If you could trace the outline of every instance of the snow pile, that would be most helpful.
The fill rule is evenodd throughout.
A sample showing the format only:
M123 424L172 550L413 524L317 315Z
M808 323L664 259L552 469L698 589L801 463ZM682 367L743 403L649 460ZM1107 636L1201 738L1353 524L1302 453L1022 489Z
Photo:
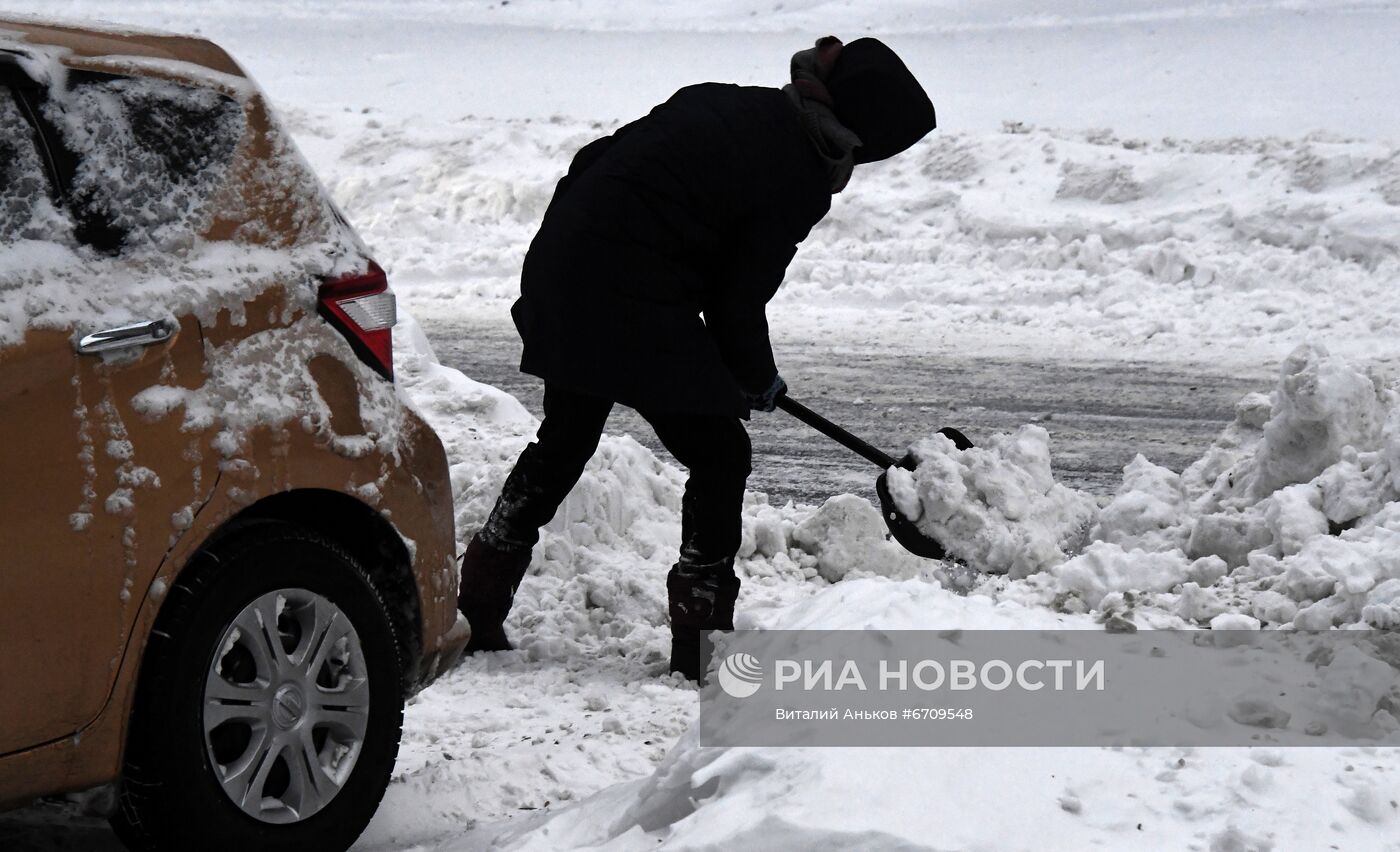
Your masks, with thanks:
M929 537L941 543L950 555L988 573L1024 577L1064 561L1084 546L1098 506L1091 496L1056 483L1051 472L1048 432L1042 427L1028 424L1013 434L995 434L986 446L958 450L950 439L940 434L917 442L911 449L918 468L911 472L895 466L887 474L890 493L899 511Z
M850 494L831 497L816 511L792 525L783 547L774 547L768 556L776 556L791 547L801 551L800 563L813 556L816 573L827 581L836 582L857 571L873 572L887 575L897 573L901 562L906 562L910 559L897 544L891 542L879 510L866 499Z
M1139 456L1127 468L1118 493L1101 511L1085 552L1006 592L1015 597L1035 588L1045 604L1138 619L1159 626L1190 623L1217 627L1293 626L1304 630L1338 626L1390 628L1400 622L1400 501L1400 395L1372 373L1360 371L1321 347L1302 347L1285 361L1273 396L1250 394L1240 401L1235 419L1201 458L1178 475Z
M1092 497L1057 484L1051 475L1047 431L1033 424L991 439L987 446L960 451L941 434L915 444L916 471L890 470L890 491L898 509L957 558L984 572L1026 581L987 588L989 593L1029 599L1070 611L1129 618L1134 611L1158 626L1191 622L1218 628L1292 625L1304 629L1356 626L1391 627L1400 623L1400 446L1400 394L1373 371L1360 371L1322 346L1302 346L1284 360L1273 395L1248 394L1237 405L1235 418L1200 459L1178 474L1139 456L1127 466L1117 494L1100 509Z
M1019 344L1045 336L1093 344L1131 344L1140 358L1231 357L1240 339L1278 348L1279 357L1310 335L1357 336L1355 351L1375 342L1397 314L1393 283L1400 272L1400 208L1387 200L1387 187L1400 156L1394 145L1324 138L1197 141L1122 138L1109 131L1062 132L1010 125L1001 136L936 132L900 158L862 168L798 256L783 292L806 303L886 304L960 334L982 331L1014 336ZM1346 292L1359 301L1328 299L1331 292ZM1374 310L1354 310L1375 296Z
M376 251L395 281L412 282L403 297L426 318L448 309L469 316L479 312L482 299L513 299L518 296L520 267L558 181L576 151L591 140L612 131L615 127L569 120L502 122L469 120L449 126L396 123L369 116L340 146L321 172L339 205L354 212L356 227ZM292 112L287 119L294 132L312 137L326 133L323 123L306 113Z

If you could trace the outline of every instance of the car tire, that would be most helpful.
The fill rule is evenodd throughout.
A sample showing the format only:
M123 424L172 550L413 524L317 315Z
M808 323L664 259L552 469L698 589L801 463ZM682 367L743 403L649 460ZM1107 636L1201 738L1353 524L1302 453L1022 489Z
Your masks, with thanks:
M357 559L330 540L292 525L264 520L243 527L202 550L171 588L146 646L129 732L113 828L128 847L139 852L346 850L365 829L387 789L399 744L403 715L402 673L405 661L383 598ZM260 629L272 620L275 630Z

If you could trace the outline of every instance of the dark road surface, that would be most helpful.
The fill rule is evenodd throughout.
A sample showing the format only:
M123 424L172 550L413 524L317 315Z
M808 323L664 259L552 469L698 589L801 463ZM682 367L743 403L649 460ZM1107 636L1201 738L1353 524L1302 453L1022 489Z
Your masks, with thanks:
M911 443L945 425L957 426L975 441L1035 421L1051 431L1054 471L1063 483L1099 494L1113 493L1123 468L1137 453L1177 471L1197 458L1233 414L1233 405L1245 392L1270 389L1274 377L1263 368L1248 373L1120 361L1078 364L995 358L950 358L884 348L776 339L775 354L793 397L897 457ZM754 446L754 471L748 484L779 504L788 500L818 504L833 493L854 492L873 498L876 468L781 412L755 415L748 427ZM422 322L441 362L517 396L537 416L541 413L542 383L517 371L521 346L513 328L497 323L463 324ZM628 433L653 450L665 453L644 421L629 409L617 407L609 423L609 433Z

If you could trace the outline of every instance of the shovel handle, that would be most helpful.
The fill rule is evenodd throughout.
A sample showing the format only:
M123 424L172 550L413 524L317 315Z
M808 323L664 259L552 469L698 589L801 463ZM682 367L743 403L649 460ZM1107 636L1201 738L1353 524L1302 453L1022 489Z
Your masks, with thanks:
M887 469L898 464L897 460L841 427L835 424L788 396L782 395L776 401L776 407L828 437L882 469Z

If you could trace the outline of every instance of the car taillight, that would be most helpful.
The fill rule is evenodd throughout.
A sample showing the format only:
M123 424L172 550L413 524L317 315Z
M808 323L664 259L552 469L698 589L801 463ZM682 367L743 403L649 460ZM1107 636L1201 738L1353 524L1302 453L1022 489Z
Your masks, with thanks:
M396 302L394 294L389 290L385 272L371 260L367 271L326 280L318 291L318 313L344 334L361 360L388 379L393 380L392 329L396 322Z

